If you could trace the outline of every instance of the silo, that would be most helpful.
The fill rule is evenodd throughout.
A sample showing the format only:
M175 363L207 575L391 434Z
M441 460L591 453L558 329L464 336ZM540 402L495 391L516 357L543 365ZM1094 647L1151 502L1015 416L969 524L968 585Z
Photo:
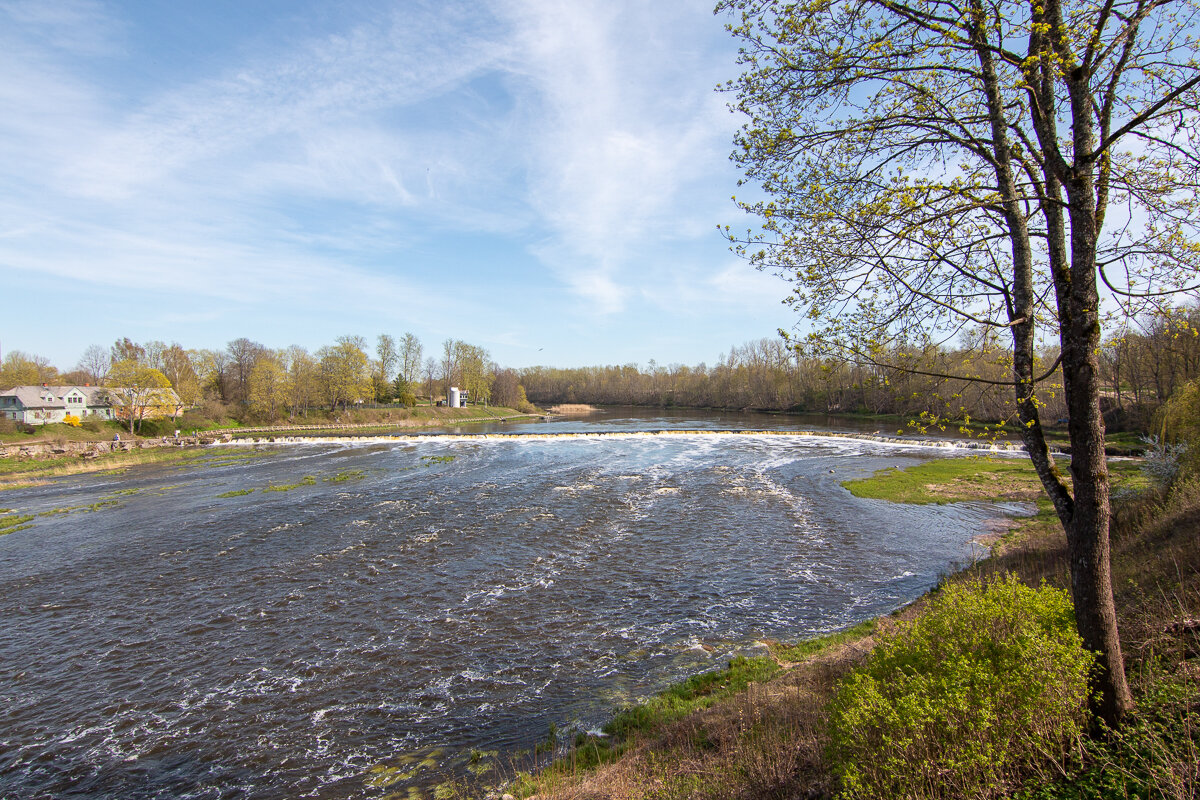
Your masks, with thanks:
M450 387L449 394L448 405L453 408L457 408L460 407L460 398L459 389L456 387Z

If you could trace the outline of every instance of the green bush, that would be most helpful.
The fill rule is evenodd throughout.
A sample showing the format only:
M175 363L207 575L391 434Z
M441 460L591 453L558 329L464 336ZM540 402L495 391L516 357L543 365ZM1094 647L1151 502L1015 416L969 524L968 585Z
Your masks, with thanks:
M1085 741L1083 759L1074 771L1053 782L1039 782L1014 795L1019 800L1109 800L1113 798L1195 799L1200 788L1200 705L1195 678L1184 671L1178 674L1165 671L1162 664L1151 662L1141 664L1145 672L1137 707L1119 729Z
M1169 442L1178 448L1176 455L1185 472L1192 475L1200 473L1200 380L1195 380L1176 389L1165 404L1159 410L1157 421L1165 442Z
M1012 574L987 584L975 581L946 585L918 618L878 644L865 665L844 679L831 706L829 755L846 797L995 797L1064 762L1080 741L1087 719L1087 684L1094 657L1084 649L1074 626L1071 602L1063 591L1043 586L1037 590L1021 585Z

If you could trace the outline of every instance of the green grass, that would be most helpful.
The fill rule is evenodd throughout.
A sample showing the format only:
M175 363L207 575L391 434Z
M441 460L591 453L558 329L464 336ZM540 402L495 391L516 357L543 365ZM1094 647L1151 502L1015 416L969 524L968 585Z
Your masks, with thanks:
M1041 488L1031 463L1023 459L995 459L987 457L970 457L966 458L938 458L903 469L893 467L878 471L872 477L845 481L841 485L857 497L888 500L892 502L920 504L957 502L984 499L995 499L1002 492L1040 492Z
M978 456L963 458L936 458L904 469L886 468L867 478L844 481L841 485L857 497L913 504L946 503L979 500L1016 500L1040 502L1045 498L1042 487L1030 460ZM1150 486L1137 461L1110 461L1108 465L1112 490L1143 491ZM1066 465L1060 462L1059 470L1069 481L1069 472Z
M422 456L421 460L424 466L431 466L437 463L452 463L457 457L453 455L443 455L441 456Z
M72 441L110 441L113 434L119 431L124 439L128 435L125 429L106 423L101 423L99 430L93 431L83 427L76 427L61 423L52 423L42 426L35 426L35 433L11 432L0 433L0 443L9 444L48 443Z
M553 761L538 774L537 782L557 775L571 775L617 760L640 734L647 734L745 691L750 684L765 682L779 671L779 666L771 656L753 657L738 656L731 660L727 667L699 674L677 683L640 704L622 709L603 727L603 737L578 732L566 753ZM519 773L511 788L516 796L525 796L533 792L537 784L531 773ZM547 739L535 748L534 753L556 751L559 742L557 729L552 725Z
M779 662L797 662L807 659L832 647L859 640L874 633L877 627L877 620L867 620L844 630L790 644L775 642L768 643L771 655Z
M349 470L347 471L342 471L332 476L323 478L323 482L338 483L362 479L365 475L365 470Z
M64 467L78 461L77 457L69 456L63 456L46 459L21 459L14 457L8 457L0 458L0 474L15 474L34 473L46 471L52 471L57 468Z
M27 523L31 522L35 517L32 515L24 515L12 513L6 513L0 516L0 535L5 535L19 531L31 527ZM5 511L11 511L10 508Z
M627 738L637 732L644 732L682 718L695 711L709 707L718 701L744 691L751 682L764 682L778 671L779 665L770 657L751 657L739 656L731 660L726 668L698 674L672 686L643 703L620 710L604 728L605 733L619 740Z
M304 486L311 486L316 484L316 479L312 476L306 476L297 483L287 484L271 484L261 490L265 493L268 492L286 492Z
M247 495L253 493L255 489L242 489L238 490L232 490L217 495L218 498L228 498Z

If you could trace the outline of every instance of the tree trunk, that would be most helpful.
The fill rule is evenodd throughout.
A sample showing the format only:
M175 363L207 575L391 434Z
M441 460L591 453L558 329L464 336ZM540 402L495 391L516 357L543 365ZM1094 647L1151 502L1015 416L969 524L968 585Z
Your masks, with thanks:
M1100 407L1100 375L1098 354L1101 341L1095 266L1095 218L1089 206L1093 196L1089 180L1085 178L1067 183L1071 224L1071 275L1066 312L1061 322L1064 388L1068 410L1074 504L1070 520L1064 520L1068 543L1072 589L1078 629L1087 647L1099 655L1095 687L1100 695L1096 711L1108 725L1116 727L1133 705L1125 674L1110 576L1110 519L1109 484L1105 450L1105 429Z
M1058 286L1060 302L1060 339L1062 350L1064 387L1068 410L1074 504L1070 520L1064 520L1068 544L1072 589L1078 630L1086 646L1098 655L1094 687L1100 695L1095 710L1106 724L1115 728L1133 705L1124 669L1111 583L1109 524L1110 520L1109 483L1105 450L1105 431L1099 403L1101 394L1099 354L1101 339L1096 261L1097 238L1103 208L1099 208L1092 162L1088 161L1095 148L1092 101L1086 73L1074 69L1067 80L1071 104L1074 163L1064 176L1070 232L1070 265L1067 286Z

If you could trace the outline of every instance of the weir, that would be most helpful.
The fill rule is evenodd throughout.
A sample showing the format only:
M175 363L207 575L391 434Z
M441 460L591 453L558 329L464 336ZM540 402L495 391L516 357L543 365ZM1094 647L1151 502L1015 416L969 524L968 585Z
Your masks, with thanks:
M357 436L347 435L319 436L289 435L238 438L220 443L230 445L354 443L362 444L500 440L505 441L536 441L570 439L642 439L660 437L752 437L838 439L858 440L909 447L924 447L943 450L965 450L1022 455L1025 451L1023 444L1005 441L953 439L949 440L926 439L863 433L807 430L754 429L659 429L642 431L590 431L543 433L468 433L436 434L422 433Z

